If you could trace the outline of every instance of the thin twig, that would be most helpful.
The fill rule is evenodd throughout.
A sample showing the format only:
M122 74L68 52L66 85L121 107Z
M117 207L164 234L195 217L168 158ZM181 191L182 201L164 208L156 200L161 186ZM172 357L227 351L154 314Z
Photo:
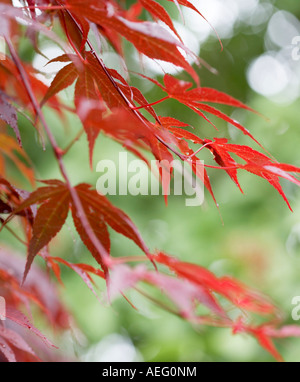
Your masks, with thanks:
M6 226L2 226L5 227L8 231L9 232L16 238L16 239L27 247L27 243L16 234L9 226L5 225ZM1 217L0 220L3 224L4 222L4 221Z
M63 155L66 155L76 142L80 139L84 132L84 131L83 127L74 138L69 144L63 151Z

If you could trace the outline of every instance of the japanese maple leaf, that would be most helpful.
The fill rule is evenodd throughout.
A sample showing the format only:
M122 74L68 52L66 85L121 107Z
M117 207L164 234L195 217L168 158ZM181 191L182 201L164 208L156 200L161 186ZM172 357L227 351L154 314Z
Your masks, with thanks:
M290 205L283 191L279 181L280 176L300 186L300 181L288 173L293 172L299 173L300 171L298 167L287 164L281 164L261 153L247 146L231 144L229 144L227 139L215 138L215 141L207 140L203 141L208 149L212 152L216 161L220 166L224 167L229 175L241 190L241 188L237 178L237 169L243 169L265 179L278 191L285 201L290 209L292 210ZM236 155L241 159L247 163L244 164L238 163L233 159L232 154Z
M72 210L72 214L75 226L82 240L101 267L107 272L108 270L103 258L109 253L110 247L110 240L106 224L110 225L115 231L127 237L132 240L148 255L149 251L135 226L128 216L122 211L112 205L105 196L100 195L87 184L81 184L75 187L78 196L93 234L100 242L103 252L99 251L95 246L88 230L77 211L77 207L70 195L70 191L65 183L57 180L44 181L47 186L36 190L13 211L3 224L6 225L13 217L27 208L35 204L40 204L35 217L32 229L32 236L29 243L27 260L23 280L25 280L35 257L59 232L65 223L70 206Z
M253 140L260 146L262 146L245 127L222 112L211 106L206 104L207 102L221 104L241 108L255 112L255 111L234 98L224 93L211 88L199 87L191 89L192 83L177 79L167 73L164 77L164 86L157 81L148 77L141 75L142 77L146 78L158 86L169 95L159 102L169 98L173 98L190 108L208 122L214 126L204 112L211 114L231 124L236 127ZM148 106L147 103L144 107Z
M99 64L98 59L90 52L86 52L86 59L84 63L79 62L78 58L73 55L64 55L54 59L49 62L72 62L58 72L51 84L41 104L42 105L58 93L71 85L76 81L75 90L75 103L77 114L81 120L88 138L90 157L90 163L92 166L92 159L95 142L101 130L105 130L104 126L108 124L108 119L103 120L102 116L108 109L119 109L130 110L129 102L136 102L140 104L147 103L146 99L137 88L129 86L123 77L119 75L116 71ZM133 112L129 111L136 116L135 123L138 125L143 118L138 111ZM157 117L153 109L149 106L148 111L156 119ZM105 131L110 130L114 135L114 125Z
M78 17L84 17L90 21L98 25L117 32L131 42L139 52L144 54L153 59L157 59L169 62L184 69L198 82L198 77L196 73L180 52L178 47L186 51L188 50L179 40L174 37L165 29L158 24L145 21L137 22L131 21L123 17L122 13L118 12L118 9L113 7L112 5L108 6L102 1L89 0L83 4L80 0L66 0L66 7L71 13Z
M80 184L75 188L82 203L85 208L90 211L90 215L92 219L96 216L102 217L102 224L106 223L113 229L117 232L132 240L147 254L150 252L141 237L137 229L129 217L122 211L111 204L107 198L103 196L98 194L97 191L92 189L90 185L86 184Z

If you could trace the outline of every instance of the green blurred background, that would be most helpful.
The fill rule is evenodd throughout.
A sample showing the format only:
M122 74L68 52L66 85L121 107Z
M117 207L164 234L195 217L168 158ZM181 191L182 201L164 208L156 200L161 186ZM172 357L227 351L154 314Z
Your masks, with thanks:
M286 321L291 323L292 297L300 295L300 190L287 182L281 182L295 213L290 211L276 191L265 181L248 173L240 173L240 178L245 194L241 194L224 171L208 170L219 206L222 219L209 194L205 194L204 206L193 208L185 207L184 197L171 196L167 208L162 196L111 196L110 200L125 211L136 224L151 250L159 249L185 260L203 265L219 276L230 275L268 294L286 314ZM250 112L222 108L249 129L254 136L280 161L300 166L299 140L299 127L300 61L292 60L293 38L300 34L300 4L298 0L273 0L269 1L247 0L199 0L193 2L218 31L224 46L222 53L217 38L205 21L189 12L184 12L185 23L184 27L175 6L164 0L160 0L178 22L178 29L187 44L219 73L214 75L204 67L197 69L203 85L224 91L246 103L267 117L268 121ZM112 305L100 304L76 274L63 268L64 288L60 289L61 296L74 316L79 329L64 335L61 345L64 351L83 360L102 361L120 360L135 361L272 361L271 357L249 336L232 336L230 330L203 327L197 328L163 311L132 291L128 295L140 311L135 311L122 299L116 300ZM121 146L101 135L96 146L94 158L94 171L89 170L86 138L82 137L67 155L66 164L73 183L88 182L95 185L99 175L95 170L96 163L103 158L117 160ZM196 115L174 101L168 101L155 107L159 115L175 117L194 126L193 132L207 138L218 136L230 138L232 143L247 144L256 149L260 149L234 128L219 120L215 121L219 131L215 130ZM20 116L22 137L40 178L60 178L50 147L43 153L33 127ZM93 262L70 222L51 245L52 253L74 262ZM58 116L46 108L47 118L62 147L74 137L81 126L76 117L67 115L67 123L59 120ZM117 256L140 254L137 247L124 238L112 232L112 253ZM288 339L280 342L279 349L287 361L300 361L300 340ZM149 101L155 101L163 96L162 92L148 83L132 75L132 83L141 89ZM43 58L34 54L27 39L21 45L21 56L41 69L44 64ZM131 71L141 71L140 61L132 48L126 43L126 53ZM144 73L161 79L162 68L144 60ZM103 57L108 66L122 70L118 59L108 47ZM42 50L50 59L59 54L56 47L41 39ZM3 240L10 245L16 246L8 232L2 232ZM187 80L187 75L168 65L167 69ZM72 88L62 94L66 102L72 100ZM99 282L99 293L104 295L104 285ZM202 155L206 163L213 164L210 157ZM49 80L55 67L47 68Z

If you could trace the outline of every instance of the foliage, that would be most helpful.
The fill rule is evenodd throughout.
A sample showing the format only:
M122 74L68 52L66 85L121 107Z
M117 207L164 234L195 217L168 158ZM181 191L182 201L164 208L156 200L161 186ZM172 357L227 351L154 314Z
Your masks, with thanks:
M207 325L231 328L233 333L246 333L256 338L260 345L278 360L283 360L275 347L272 339L300 335L300 328L292 325L283 326L280 312L268 298L231 277L218 277L201 266L181 261L162 252L151 253L131 219L104 196L100 195L87 183L72 185L63 159L78 137L66 143L67 150L60 147L43 111L44 104L51 108L64 120L66 112L73 112L81 120L87 139L91 168L93 163L93 151L97 137L102 132L147 162L143 153L147 149L157 160L171 162L175 156L188 163L203 183L218 207L206 168L215 168L225 171L243 193L238 178L238 170L245 170L264 179L277 190L291 209L280 183L280 177L300 186L296 175L300 169L292 165L280 163L270 155L246 128L211 104L224 105L254 111L229 95L211 88L202 87L196 69L188 62L190 57L200 65L201 61L183 43L164 7L153 0L140 0L128 6L111 0L88 0L84 2L76 0L26 0L22 9L15 8L9 0L1 0L0 5L2 20L0 32L4 38L9 53L0 61L0 115L1 119L0 150L0 213L5 216L1 229L8 229L27 249L27 262L22 276L19 268L20 260L16 260L11 267L10 253L4 249L0 251L0 293L7 301L7 326L0 326L0 352L7 361L37 360L36 354L21 336L19 326L28 328L49 345L53 346L31 323L21 311L35 305L50 323L61 329L65 329L67 314L55 296L55 290L40 287L47 282L47 275L40 275L41 281L31 278L33 262L37 256L41 256L57 280L61 282L60 268L63 264L78 273L94 294L93 277L97 276L106 281L108 298L112 299L121 294L127 301L126 290L133 288L164 309L196 325ZM165 98L149 103L141 92L119 73L105 65L101 57L101 43L108 42L123 60L123 38L129 41L139 53L155 60L165 61L183 69L195 83L165 74L163 84L142 74L143 81L151 81L166 94ZM224 120L242 132L259 150L244 145L230 144L226 138L207 139L192 133L186 129L189 125L170 116L157 116L154 105L174 99L214 126L210 116ZM21 113L29 119L39 135L42 146L45 135L50 144L61 173L61 179L43 179L37 189L35 169L22 145L22 133L19 129L17 119ZM57 74L49 87L41 81L35 69L21 59L18 50L23 31L26 24L26 33L38 53L38 38L42 33L61 46L65 54L48 61L66 64ZM70 211L79 236L97 263L97 267L82 263L74 264L63 258L51 256L47 247L66 223ZM144 256L114 257L111 252L108 226L135 243L143 252ZM34 189L29 193L18 187L13 176L6 170L11 160ZM200 175L195 164L204 148L211 153L216 165L205 165ZM74 84L74 108L66 105L58 98L58 93ZM180 9L180 5L190 8L206 21L202 13L186 0L169 0ZM148 284L165 296L160 300L145 292L139 284ZM23 228L23 239L16 234L9 225L18 218ZM153 21L143 21L144 10L152 16ZM91 41L91 36L100 42L100 50ZM239 308L239 316L230 314L233 307ZM57 35L51 29L58 23L60 31ZM204 306L208 313L199 313L199 306ZM49 306L49 292L54 302ZM11 128L16 136L13 140ZM163 169L159 175L163 180ZM170 185L163 183L165 189Z

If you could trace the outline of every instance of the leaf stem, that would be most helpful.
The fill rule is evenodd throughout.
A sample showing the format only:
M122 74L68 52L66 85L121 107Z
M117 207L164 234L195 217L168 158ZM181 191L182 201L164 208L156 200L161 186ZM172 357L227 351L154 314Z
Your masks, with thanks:
M66 155L76 142L80 139L84 132L84 131L83 127L77 134L74 138L69 144L63 151L63 155Z
M22 239L7 225L3 225L1 228L5 227L17 240L26 246L27 246L27 243ZM4 221L1 217L0 220L3 224L4 222Z
M143 105L136 107L130 108L133 110L137 110L145 108L152 106L153 106L162 102L170 98L171 97L167 96L159 100L152 103L151 103L144 105Z

